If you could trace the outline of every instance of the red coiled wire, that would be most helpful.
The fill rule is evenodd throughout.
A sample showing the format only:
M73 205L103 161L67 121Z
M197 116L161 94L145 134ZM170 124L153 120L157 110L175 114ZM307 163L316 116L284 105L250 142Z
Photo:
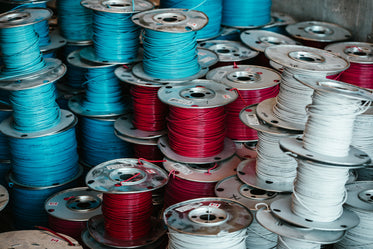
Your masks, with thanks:
M172 106L170 109L168 119L168 132L169 144L172 150L179 155L198 158L209 157L219 154L224 148L225 128L225 114L224 107L209 108L203 109L181 108Z
M350 67L346 70L341 73L338 79L340 81L352 84L356 86L362 87L365 88L373 89L373 65L371 64L366 64L356 63L350 62Z
M103 197L102 211L104 218L105 233L109 236L113 238L126 241L139 239L144 236L150 231L151 227L152 201L152 194L149 190L148 192L129 194L104 194Z
M226 106L227 116L226 121L227 137L228 137L234 140L241 140L245 141L258 139L256 130L252 129L247 126L240 120L239 115L240 111L245 107L251 105L259 103L264 100L270 98L276 97L279 91L279 85L275 85L275 86L263 89L255 90L240 90L234 89L239 93L239 97L235 101L231 103Z
M49 215L49 226L52 230L57 232L63 234L67 235L75 239L79 242L81 242L81 234L83 230L87 228L87 222L85 221L73 221L63 220L55 217L51 215Z
M174 204L184 201L197 198L210 197L216 197L214 190L216 182L195 182L179 178L180 177L170 177L168 184L166 186L165 190L164 203L166 208Z
M156 160L162 160L164 156L163 157L163 153L160 150L157 145L148 145L134 144L134 157L137 158L146 158L146 159L151 161Z
M159 100L157 94L159 88L155 87L146 87L134 85L131 88L130 92L132 96L134 114L133 119L133 124L137 129L145 131L160 131L166 128L166 117L168 109L168 106Z

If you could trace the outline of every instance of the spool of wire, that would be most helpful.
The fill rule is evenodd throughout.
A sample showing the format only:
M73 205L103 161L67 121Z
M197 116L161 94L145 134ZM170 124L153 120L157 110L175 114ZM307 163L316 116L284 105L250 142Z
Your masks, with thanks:
M313 90L307 86L301 84L292 77L297 73L314 77L326 77L329 75L335 75L349 67L349 63L345 59L329 52L319 49L304 46L292 45L276 45L265 48L265 55L272 61L281 65L285 68L281 78L279 95L276 98L268 99L260 103L257 108L259 117L269 124L286 129L296 130L300 131L304 129L307 118L306 106L312 102L312 98Z
M296 23L296 20L291 16L286 13L281 12L271 11L271 15L272 19L271 23L268 24L261 28L261 30L264 30L273 32L284 35L288 35L287 34L285 29L287 25Z
M247 47L239 41L219 40L209 40L205 41L199 43L198 46L213 51L218 54L219 58L219 62L213 67L232 66L238 64L243 65L248 64L252 64L253 59L259 54L255 51Z
M184 164L180 162L176 162L166 158L165 162L163 164L164 168L169 172L170 176L169 181L165 189L165 208L180 202L197 198L210 197L214 197L215 195L214 188L216 183L224 178L236 174L235 169L241 160L238 157L234 156L231 158L217 163L203 164Z
M142 64L134 65L133 72L137 77L148 80L162 82L167 80L184 82L201 77L207 72L207 68L201 68L200 64L198 60L196 45L197 45L196 32L204 27L207 23L207 16L203 13L199 11L193 10L186 11L185 9L159 9L139 13L131 17L134 23L145 29L142 36L144 51L144 56Z
M69 42L74 41L87 41L92 39L92 10L85 8L81 5L79 1L71 0L56 0L56 5L58 13L58 22L60 31L62 36L66 38Z
M152 243L159 239L165 232L160 222L151 218L152 200L152 196L151 191L163 187L167 182L167 176L165 172L155 165L148 162L137 159L126 158L113 160L100 164L89 171L86 177L86 184L92 189L103 193L102 216L96 216L91 218L88 223L88 229L93 238L98 242L108 246L121 247L135 247L144 246ZM97 175L97 170L103 173Z
M159 90L158 95L161 101L169 105L170 111L168 117L168 140L160 138L159 142L161 151L171 159L182 162L197 163L209 163L226 159L233 155L235 149L233 143L225 138L225 121L224 106L232 102L237 98L237 94L229 88L210 80L195 80L186 84L175 86L167 86L163 87ZM165 154L164 150L168 151Z
M309 249L315 249L320 248L320 244L332 244L342 239L344 235L344 231L330 231L311 229L307 229L303 227L295 226L285 221L280 219L270 211L263 208L257 211L256 216L258 223L270 231L279 235L278 238L277 248L286 249L296 249L300 248Z
M236 90L239 96L235 101L226 106L226 111L227 115L226 122L226 136L236 141L244 142L256 140L258 139L256 131L243 124L239 117L240 111L246 106L256 104L268 98L274 98L278 94L280 78L280 74L271 69L258 66L240 65L236 67L228 66L216 68L212 70L207 74L206 78L223 84L231 88Z
M267 25L271 20L271 9L272 1L270 0L261 1L255 0L241 0L235 1L223 0L222 25L237 28L252 28Z
M371 89L373 88L373 52L372 43L356 42L341 42L331 44L325 47L325 50L335 53L346 59L350 62L350 67L342 73L338 75L338 80L352 84L358 86Z
M9 177L10 194L12 197L10 201L11 208L15 227L18 229L33 229L37 225L46 227L48 224L48 215L44 209L44 204L46 200L52 195L65 189L72 188L76 186L77 184L76 180L81 176L81 170L77 175L67 181L60 184L51 186L43 187L30 187L19 183L15 181L11 173Z
M235 142L236 150L236 155L243 160L246 159L253 159L257 157L256 147L257 141L252 141L254 142Z
M82 56L86 59L100 63L115 63L124 64L134 62L137 58L139 43L140 28L134 24L131 20L132 15L140 11L144 11L153 8L153 4L147 1L142 0L138 1L125 0L115 1L109 1L103 2L99 0L83 0L81 3L83 7L93 10L93 48L83 49Z
M358 226L347 231L345 237L340 241L336 244L334 248L340 249L355 248L369 248L373 243L373 239L372 235L368 231L373 224L372 216L371 216L373 209L371 198L372 193L373 185L372 181L363 181L350 184L346 185L347 192L348 196L345 204L345 208L356 213L360 217L360 222Z
M114 126L115 118L93 118L81 116L79 119L79 126L80 154L81 158L80 159L89 165L94 166L109 160L121 158L131 157L133 153L131 144L118 138L114 133Z
M46 249L65 248L70 247L74 247L74 249L83 249L83 247L79 245L77 241L70 237L65 235L56 233L46 228L42 230L33 230L13 231L0 233L0 241L1 245L5 248L11 248L15 246L22 248L26 248L35 247L36 245ZM30 229L36 229L35 228Z
M258 223L255 218L256 211L262 206L269 206L271 202L287 195L275 192L271 192L251 187L245 184L235 175L223 179L216 184L215 188L215 192L218 197L223 198L228 198L239 202L249 209L254 215L252 223L247 229L246 248L268 249L275 248L277 243L277 235L267 230Z
M162 0L160 8L182 8L201 11L207 15L209 21L207 25L202 29L197 32L197 39L202 40L207 39L211 39L219 35L220 31L220 27L222 16L222 0L207 0L203 1L197 0L189 1L167 0Z
M67 235L81 242L81 234L87 226L88 219L94 216L101 214L101 206L102 198L101 194L86 187L80 187L78 188L68 189L57 193L49 197L45 202L44 208L49 215L49 226L53 231Z
M11 156L10 154L10 150L8 142L8 139L4 134L0 133L0 161L10 160ZM12 108L8 106L4 105L0 105L0 122L8 118L12 115ZM3 178L4 174L1 174L0 172L0 178L4 179ZM0 184L2 184L0 180Z
M344 41L350 39L352 35L348 30L338 25L331 23L315 21L303 21L305 22L300 22L293 24L288 25L286 28L287 33L299 41L306 46L308 46L322 49L323 48L330 43Z
M260 52L256 58L259 65L265 66L269 66L269 59L264 55L264 51L267 47L275 45L279 45L283 44L294 45L299 44L299 43L284 35L283 35L269 31L261 30L246 30L241 33L240 38L242 43L254 50Z
M73 112L82 116L95 117L108 117L117 116L125 113L128 107L125 105L119 80L114 73L115 65L101 64L84 60L81 56L81 51L78 50L71 53L68 57L68 62L75 66L87 69L86 78L86 82L82 84L85 85L85 95L77 95L70 98L69 103L69 107Z
M163 218L169 230L169 249L191 249L204 248L209 249L214 248L218 249L229 248L246 248L245 245L246 230L252 220L252 215L250 211L240 203L232 200L217 198L199 198L175 204L167 208L163 214Z
M292 192L293 182L296 175L296 170L297 164L294 158L287 155L280 149L279 145L280 139L288 137L293 137L300 133L299 132L277 128L266 123L257 116L257 106L248 106L241 111L240 118L244 124L253 129L258 131L258 142L256 147L257 155L256 159L249 159L242 162L238 167L238 176L242 181L250 186L257 188L275 192Z

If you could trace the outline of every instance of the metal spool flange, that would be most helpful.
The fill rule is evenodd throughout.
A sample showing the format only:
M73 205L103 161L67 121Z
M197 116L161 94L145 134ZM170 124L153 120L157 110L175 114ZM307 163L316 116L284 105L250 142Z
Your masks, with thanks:
M49 19L52 15L53 14L51 10L50 9L42 8L25 8L23 9L18 9L0 14L0 29L9 28L19 27L23 26L32 25L39 22Z
M363 211L364 212L373 212L373 182L371 181L360 181L349 184L346 185L347 193L348 193L346 202L345 203L346 206Z
M41 52L46 53L51 52L66 45L67 41L67 40L60 35L58 30L51 28L49 32L50 42L49 44L45 46L41 46L40 49Z
M152 9L155 6L149 1L141 0L137 0L134 2L135 6L132 5L133 1L131 0L83 0L82 2L81 0L81 5L89 9L96 11L113 13L122 14L128 14L140 12Z
M122 140L133 144L146 145L157 146L157 144L158 138L146 139L141 139L133 137L126 136L122 134L115 130L114 131L115 135Z
M7 190L4 186L0 185L0 211L1 211L5 208L9 201L9 194Z
M339 43L334 43L327 46L324 49L328 51L336 54L344 58L350 62L354 63L365 64L373 64L373 43L359 42L341 42Z
M143 49L140 47L138 50L136 57L131 57L126 60L111 60L103 59L97 56L95 52L94 47L90 46L82 49L81 49L80 53L81 57L88 61L100 64L116 65L121 64L128 64L141 61L143 57Z
M236 154L239 158L244 159L256 158L257 154L256 149L257 140L253 141L247 142L235 142L236 152Z
M81 54L82 49L80 50L76 50L70 53L67 57L67 62L76 67L87 69L104 68L116 67L114 66L116 65L99 63L93 61L87 60L82 57Z

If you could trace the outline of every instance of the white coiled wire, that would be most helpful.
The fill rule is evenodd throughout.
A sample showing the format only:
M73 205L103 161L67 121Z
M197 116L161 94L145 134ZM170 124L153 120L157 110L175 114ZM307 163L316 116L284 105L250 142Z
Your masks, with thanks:
M330 167L325 167L325 164L304 160L298 160L297 176L294 183L294 187L292 197L292 212L296 215L312 221L325 222L331 222L339 218L343 212L343 205L347 197L345 185L349 178L349 172L348 168Z
M277 249L318 249L322 246L319 244L310 242L295 240L287 237L279 236L278 239Z
M350 206L346 206L346 208L354 212L359 216L360 222L358 226L347 231L346 234L342 240L338 242L335 246L336 249L369 249L373 248L373 234L372 230L373 226L373 216L372 212L368 212L357 208L354 208Z
M219 235L202 236L180 233L169 228L169 232L168 234L169 238L169 242L168 249L230 249L246 249L245 241L246 237L246 228L241 230L229 233L225 232L221 232Z
M363 102L359 99L347 98L334 93L329 92L315 91L313 95L313 99L312 104L308 108L309 117L306 124L303 139L303 147L310 151L325 155L337 157L343 157L348 155L352 139L354 121L356 116L366 111L369 106L370 102Z
M248 228L247 230L246 247L248 249L271 249L276 247L278 235L266 229L257 222L255 217L255 213L256 211L251 210L253 214L253 220L251 224Z
M256 166L256 172L257 176L261 179L270 181L275 182L287 182L292 183L296 175L296 170L297 164L296 160L292 157L286 154L280 149L279 142L280 139L286 137L283 135L278 135L266 133L258 131L257 157Z

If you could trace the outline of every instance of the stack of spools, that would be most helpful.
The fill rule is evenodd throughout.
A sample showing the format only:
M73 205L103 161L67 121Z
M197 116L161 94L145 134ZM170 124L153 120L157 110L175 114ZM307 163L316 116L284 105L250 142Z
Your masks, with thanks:
M41 8L32 8L28 9L19 9L5 13L0 16L1 21L0 28L2 59L4 64L0 74L0 87L10 92L10 100L13 110L13 115L1 123L0 131L9 137L11 160L11 168L12 172L9 176L9 180L12 187L11 193L11 201L15 224L16 228L30 228L36 225L47 225L47 215L43 210L43 204L46 198L57 191L74 186L76 178L80 175L75 134L76 119L71 112L60 109L55 101L56 96L54 82L61 78L65 72L66 68L59 60L51 58L44 59L39 48L38 37L34 30L34 24L45 20L50 16L49 10Z
M350 63L350 67L338 76L338 80L352 84L357 86L366 88L373 89L373 43L357 42L341 42L331 44L325 47L325 50L332 52L341 56L348 60Z
M167 120L168 136L160 138L158 143L161 150L165 156L175 162L172 163L167 162L163 165L173 176L166 188L165 199L165 204L170 205L190 199L202 197L214 196L214 186L216 182L234 173L234 169L241 160L233 159L227 160L235 154L235 146L231 139L227 138L225 134L226 120L224 106L234 101L237 97L237 93L228 87L211 80L196 80L180 85L163 87L159 90L158 95L161 101L169 105L170 110Z
M278 248L320 248L320 244L334 243L342 239L345 231L359 225L359 219L357 215L347 208L343 208L343 204L346 200L346 190L345 185L349 176L349 169L361 167L370 160L369 156L356 148L350 146L353 132L353 124L357 115L365 111L373 99L372 95L367 91L348 84L319 77L312 77L298 74L295 78L309 87L315 89L312 100L312 104L307 107L309 115L303 137L282 139L279 144L284 150L290 152L297 157L298 167L292 198L284 198L271 203L270 207L272 214L268 212L258 212L257 217L258 221L270 230L279 234ZM286 233L284 229L278 225L280 220L288 221L288 228L295 233Z
M156 248L162 239L166 232L162 221L156 217L152 217L152 191L161 188L166 184L168 179L166 172L155 165L151 163L137 159L129 158L123 158L109 161L102 163L91 169L86 178L86 182L89 188L103 193L102 204L102 215L94 216L88 220L88 230L89 234L83 233L83 242L92 249L97 248Z
M257 132L243 124L239 117L240 111L246 106L258 103L266 99L276 97L279 90L280 74L269 68L251 65L239 65L235 67L231 66L219 67L212 70L207 74L206 78L223 84L237 91L239 97L233 102L226 106L226 112L227 116L226 123L226 133L227 137L233 140L236 144L245 143L251 143L258 140Z
M293 24L288 25L286 28L287 33L305 45L308 46L322 49L327 45L334 42L344 41L351 38L351 33L346 29L338 25L331 23L315 21L304 21L306 22L301 22Z

